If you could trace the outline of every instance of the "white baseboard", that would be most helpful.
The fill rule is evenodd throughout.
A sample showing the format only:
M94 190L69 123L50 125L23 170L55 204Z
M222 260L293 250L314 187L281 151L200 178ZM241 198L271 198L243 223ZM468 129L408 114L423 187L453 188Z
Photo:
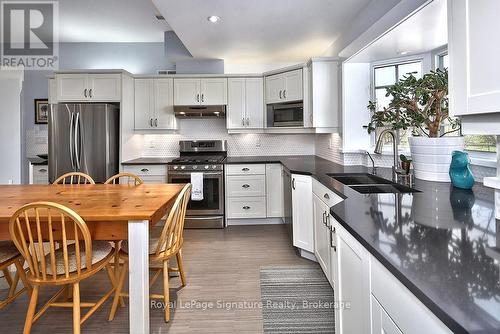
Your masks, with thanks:
M282 218L265 218L261 219L227 219L227 226L246 225L269 225L284 224L284 222Z

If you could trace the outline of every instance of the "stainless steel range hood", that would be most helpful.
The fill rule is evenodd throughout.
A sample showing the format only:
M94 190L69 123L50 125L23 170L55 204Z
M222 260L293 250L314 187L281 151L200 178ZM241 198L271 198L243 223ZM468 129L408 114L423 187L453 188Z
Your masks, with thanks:
M225 118L226 112L226 105L217 105L215 106L174 106L174 113L175 117L180 118Z

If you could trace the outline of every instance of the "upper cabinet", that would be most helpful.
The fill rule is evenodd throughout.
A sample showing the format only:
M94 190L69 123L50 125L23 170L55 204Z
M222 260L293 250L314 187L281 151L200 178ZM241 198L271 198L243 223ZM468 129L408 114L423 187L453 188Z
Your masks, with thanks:
M500 31L500 20L497 19L500 12L500 0L448 0L448 25L450 64L449 73L450 111L454 116L493 113L500 113L500 64L497 59L500 52L500 43L498 43L498 31Z
M266 104L270 104L284 102L298 101L303 99L303 69L298 69L292 71L266 76L265 80L266 92L265 100Z
M228 78L228 95L227 118L227 129L263 128L264 124L263 82L263 78Z
M121 74L56 74L55 78L56 96L57 102L119 102L121 99Z
M163 78L161 79L134 79L135 90L134 115L134 128L137 130L162 129L169 129L173 130L177 129L177 124L173 108L173 78Z
M339 64L336 60L329 58L314 58L308 63L307 70L307 96L304 100L305 108L305 114L304 122L306 127L312 127L320 131L327 129L332 130L340 127L339 118L339 79L338 72Z
M227 78L180 78L178 79L174 79L174 105L183 106L208 105L227 105Z

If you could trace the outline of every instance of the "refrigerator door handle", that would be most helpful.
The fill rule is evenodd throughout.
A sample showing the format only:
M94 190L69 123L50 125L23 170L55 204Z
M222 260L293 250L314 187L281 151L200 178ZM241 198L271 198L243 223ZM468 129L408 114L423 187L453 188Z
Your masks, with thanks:
M74 151L74 145L73 147L74 141L74 113L72 112L70 112L70 131L69 140L70 158L71 166L73 170L75 170Z
M74 150L75 154L76 166L78 171L80 171L80 153L79 142L80 144L79 137L79 119L80 115L78 112L76 115L76 118L74 126L75 127L74 134L74 145L75 149Z

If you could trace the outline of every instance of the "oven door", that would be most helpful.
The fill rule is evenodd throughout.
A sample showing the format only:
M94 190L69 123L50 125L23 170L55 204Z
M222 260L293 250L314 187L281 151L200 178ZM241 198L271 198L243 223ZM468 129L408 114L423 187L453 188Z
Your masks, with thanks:
M186 211L187 216L199 216L222 215L224 214L224 205L223 172L203 172L203 200L197 201L190 200ZM181 184L191 183L190 172L176 172L168 171L168 183L183 183Z

